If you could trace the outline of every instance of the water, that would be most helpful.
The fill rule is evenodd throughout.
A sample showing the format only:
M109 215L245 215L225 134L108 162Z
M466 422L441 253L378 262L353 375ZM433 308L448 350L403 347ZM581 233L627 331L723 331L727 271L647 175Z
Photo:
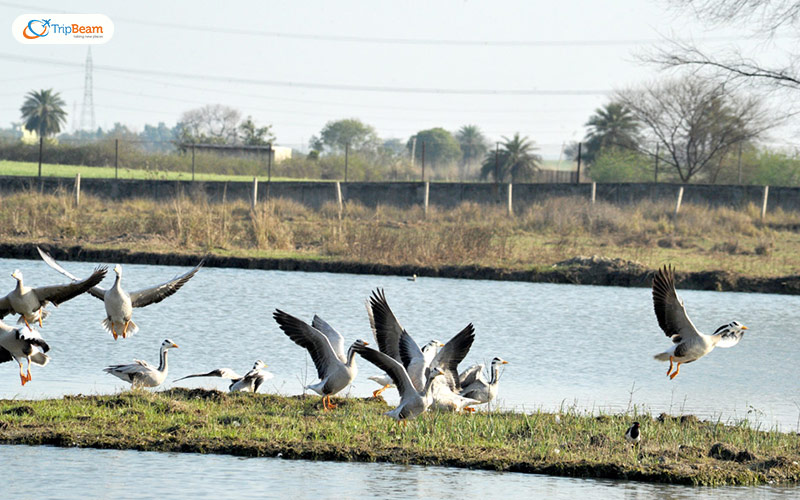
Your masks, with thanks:
M462 498L467 497L482 498L615 499L687 499L747 500L796 498L796 490L789 488L761 487L692 488L679 486L604 480L564 478L525 474L503 473L436 467L303 461L274 458L239 458L224 456L108 450L94 450L0 445L0 463L11 464L18 471L46 471L35 481L10 481L0 477L3 497L23 500L107 498L148 499L157 496L184 499L211 498L240 498L353 499Z

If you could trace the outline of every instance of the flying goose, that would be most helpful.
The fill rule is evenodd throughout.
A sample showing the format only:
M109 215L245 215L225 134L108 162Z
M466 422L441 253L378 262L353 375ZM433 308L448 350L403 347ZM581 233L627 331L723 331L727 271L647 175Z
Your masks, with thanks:
M122 266L117 263L113 269L116 275L115 281L111 288L105 289L98 286L94 286L88 290L91 295L104 301L107 317L102 322L103 327L112 334L115 341L121 333L123 338L138 331L138 327L132 320L132 309L157 303L177 292L183 285L191 279L204 264L204 259L199 264L186 273L156 286L128 293L121 288ZM61 266L47 253L37 247L41 257L51 268L72 279L76 278Z
M488 403L495 399L498 390L499 380L499 368L501 365L508 364L508 362L496 356L492 361L490 367L490 379L487 381L483 375L484 364L474 365L463 372L459 377L459 381L462 388L460 392L461 396L477 400L479 404Z
M325 411L337 407L330 402L330 396L339 392L348 386L353 380L357 373L357 367L354 359L355 355L354 344L344 353L344 339L341 334L334 329L322 319L315 315L311 325L278 309L272 315L287 336L298 345L308 350L316 367L319 380L316 384L308 385L305 389L310 389L323 396L322 403Z
M432 387L435 379L445 371L438 367L431 369L427 375L425 385L421 390L417 390L404 367L398 361L379 351L369 348L365 342L358 340L353 344L352 349L368 361L374 364L389 375L398 389L401 398L397 407L383 414L405 424L408 419L413 418L427 410L433 402Z
M113 365L108 367L103 370L107 373L111 374L127 382L131 383L132 387L155 387L163 383L167 376L168 370L168 362L167 357L169 348L170 349L179 347L171 340L167 339L162 342L160 349L160 359L159 366L155 367L146 361L140 360L134 360L134 363L123 365Z
M716 347L728 348L737 344L742 337L747 327L736 321L720 326L712 335L707 335L698 331L686 313L683 302L677 295L674 282L674 268L670 266L665 266L658 270L653 280L652 293L655 313L660 327L673 342L673 346L665 352L655 355L654 358L660 361L669 361L670 365L667 374L672 380L678 375L681 364L690 363L708 354ZM673 363L677 363L675 370L672 374Z
M50 358L45 353L50 350L48 345L37 331L25 326L14 328L0 321L0 363L15 360L19 365L21 382L23 386L32 379L30 371L31 362L45 367ZM23 373L22 359L27 359L27 373Z
M9 314L21 314L19 322L31 328L29 324L37 320L41 328L43 319L47 317L49 313L44 309L48 302L56 306L81 294L90 290L103 279L107 271L106 267L98 267L88 278L81 280L71 277L74 281L68 284L47 286L32 288L24 285L22 272L17 268L11 275L17 282L15 289L0 299L0 319Z
M189 375L175 380L175 382L189 378L213 376L230 379L229 392L235 392L239 391L246 392L257 392L260 386L266 381L273 378L273 374L264 370L266 364L261 360L257 360L250 371L243 376L239 375L230 368L225 368L217 369L207 373Z

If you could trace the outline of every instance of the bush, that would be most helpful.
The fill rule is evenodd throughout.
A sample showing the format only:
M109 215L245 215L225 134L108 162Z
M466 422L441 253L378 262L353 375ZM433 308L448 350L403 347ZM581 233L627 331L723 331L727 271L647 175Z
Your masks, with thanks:
M643 155L627 150L611 149L602 151L596 158L590 169L590 177L597 182L651 182L654 177L654 163Z

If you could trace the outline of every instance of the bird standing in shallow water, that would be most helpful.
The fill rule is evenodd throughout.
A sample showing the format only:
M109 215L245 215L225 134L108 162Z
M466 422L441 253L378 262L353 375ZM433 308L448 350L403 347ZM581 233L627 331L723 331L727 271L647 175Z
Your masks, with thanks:
M639 443L641 438L640 427L639 422L634 422L627 430L625 434L625 438L628 443L635 445Z
M670 365L667 374L672 380L678 375L681 364L693 362L708 354L716 347L728 348L737 344L742 337L747 327L742 325L736 320L720 327L711 335L706 335L698 331L686 313L682 300L678 297L674 282L674 269L670 266L665 266L658 270L653 280L652 293L655 313L660 327L673 342L673 346L665 352L657 354L653 357L660 361L669 361ZM674 363L678 364L672 373Z

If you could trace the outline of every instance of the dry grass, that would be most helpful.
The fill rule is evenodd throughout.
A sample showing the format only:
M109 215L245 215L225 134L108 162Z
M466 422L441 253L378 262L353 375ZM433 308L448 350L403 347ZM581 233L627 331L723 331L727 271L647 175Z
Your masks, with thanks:
M385 206L369 208L353 203L346 204L342 215L332 203L317 212L290 200L277 199L252 211L245 201L211 204L201 197L182 196L167 202L138 199L113 202L84 195L78 208L69 192L46 195L28 192L0 197L0 238L15 242L48 242L56 244L171 252L181 247L185 251L247 256L284 256L414 266L472 265L514 269L543 268L577 255L600 255L638 261L651 268L671 261L687 271L724 270L747 275L768 277L795 274L800 267L800 214L775 211L761 222L759 208L751 205L742 210L685 205L677 218L672 217L672 205L647 202L620 207L603 203L592 205L582 198L553 198L537 204L511 218L500 206L466 203L454 209L431 208L426 216L419 206L407 209Z

